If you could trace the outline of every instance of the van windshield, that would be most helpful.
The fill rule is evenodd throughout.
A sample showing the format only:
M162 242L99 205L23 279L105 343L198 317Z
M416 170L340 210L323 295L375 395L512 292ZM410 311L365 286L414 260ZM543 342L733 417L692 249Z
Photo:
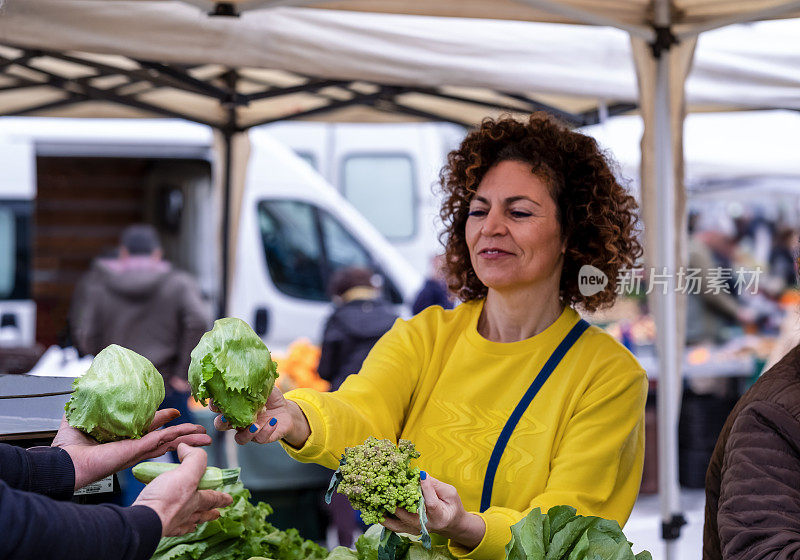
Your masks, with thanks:
M0 207L0 299L7 299L13 291L16 272L16 235L15 218L13 212L8 208L4 208Z
M281 292L297 298L319 301L329 301L327 286L333 272L340 268L354 266L371 268L383 276L368 252L335 216L307 202L292 200L262 200L258 206L259 227L269 273L272 281ZM396 299L396 290L389 292L392 302Z
M29 201L0 201L0 300L24 300L30 298L31 259L30 219L33 204Z

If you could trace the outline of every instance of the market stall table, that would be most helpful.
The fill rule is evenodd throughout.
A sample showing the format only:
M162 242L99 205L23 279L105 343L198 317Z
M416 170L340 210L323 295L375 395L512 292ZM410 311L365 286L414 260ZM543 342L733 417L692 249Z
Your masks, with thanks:
M72 390L72 378L58 377L45 377L22 375L0 374L0 441L11 442L22 446L39 445L49 445L58 429L64 412L64 406Z

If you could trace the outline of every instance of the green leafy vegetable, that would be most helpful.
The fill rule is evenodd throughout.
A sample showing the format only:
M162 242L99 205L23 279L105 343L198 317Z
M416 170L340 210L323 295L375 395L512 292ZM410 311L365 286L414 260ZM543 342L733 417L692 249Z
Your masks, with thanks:
M381 554L385 554L390 550L391 557L395 560L454 560L454 556L450 553L445 540L440 540L428 548L423 544L420 536L393 533L386 530L380 525L371 525L364 534L358 538L355 544L355 552L345 548L349 555L338 547L331 552L326 560L378 560ZM388 547L381 541L388 541L392 541Z
M215 489L223 485L233 484L238 481L241 468L229 469L222 469L212 466L207 468L199 482L198 489ZM147 461L135 465L132 469L133 476L142 483L147 484L161 474L176 469L179 465L176 463L167 463Z
M555 506L549 510L547 514L542 514L540 508L533 509L527 516L511 527L512 538L505 548L507 560L652 560L650 553L645 550L634 556L630 545L617 522L597 517L576 515L576 510L569 506Z
M137 439L142 437L150 427L156 411L164 399L165 393L163 378L149 360L131 350L112 344L97 354L87 372L73 382L74 391L65 406L67 420L70 425L89 434L101 443L130 438Z
M280 530L268 523L266 518L272 511L271 507L262 501L255 505L249 502L250 492L238 481L234 485L223 486L218 489L229 494L234 498L231 505L220 510L221 518L201 524L194 532L182 536L162 538L152 560L245 560L259 558L274 560L323 560L329 552L312 541L303 539L296 529Z
M265 404L277 378L277 364L271 360L271 355L265 344L245 322L236 318L224 318L216 321L211 331L205 333L191 353L191 361L189 369L189 381L192 388L192 395L204 405L210 397L233 427L244 428L251 424L257 411Z

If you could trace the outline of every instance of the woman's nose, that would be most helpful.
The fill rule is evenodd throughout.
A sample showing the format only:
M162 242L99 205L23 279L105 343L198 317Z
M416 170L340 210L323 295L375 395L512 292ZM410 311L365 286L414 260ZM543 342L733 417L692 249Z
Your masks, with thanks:
M501 235L507 232L506 224L502 212L490 209L487 214L483 222L482 233L488 236Z

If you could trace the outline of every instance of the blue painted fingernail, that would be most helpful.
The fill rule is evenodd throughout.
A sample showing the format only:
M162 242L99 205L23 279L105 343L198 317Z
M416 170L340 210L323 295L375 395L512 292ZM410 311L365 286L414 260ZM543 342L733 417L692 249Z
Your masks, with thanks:
M421 480L425 480L427 477L427 473L424 471L420 471L420 478Z
M275 426L277 423L277 419L273 417L269 421L269 425L271 426Z
M258 429L258 428L255 424L251 424L249 428L249 430L251 433L255 433Z
M222 416L221 414L220 419L222 422L227 423L227 420L223 414Z

